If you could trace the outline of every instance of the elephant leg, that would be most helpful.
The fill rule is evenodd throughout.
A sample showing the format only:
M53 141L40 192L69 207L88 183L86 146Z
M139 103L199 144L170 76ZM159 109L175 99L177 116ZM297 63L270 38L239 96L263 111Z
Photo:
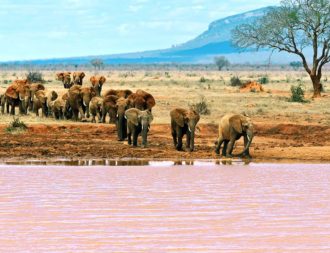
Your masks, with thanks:
M181 127L179 127L177 128L178 142L176 148L178 151L182 151L182 144L183 132Z
M9 113L9 109L10 103L8 101L6 105L6 111L8 115Z
M130 128L127 128L127 133L128 141L128 145L131 145L132 144L131 135L132 135L131 132Z
M190 131L187 131L186 136L186 149L190 149L191 134Z
M220 137L216 144L216 146L215 150L216 154L220 154L220 149L223 142L224 141L222 137Z
M177 146L177 132L176 131L172 129L172 134L173 142L175 149Z
M15 115L15 106L13 102L11 105L11 110L10 114L13 115Z
M102 112L102 117L101 122L104 123L105 123L106 118L105 120L107 113L107 112L103 107Z
M133 131L132 135L133 133L133 146L136 147L137 147L138 132L137 129L134 128Z
M22 114L23 114L23 106L21 100L19 103L19 113Z
M82 107L80 105L79 107L79 112L81 116L81 121L86 121L84 112Z
M224 156L225 157L227 153L226 154L227 150L227 149L229 141L225 140L224 142L224 146L222 150L222 156Z
M91 122L94 123L96 123L96 118L95 120L96 115L92 114L92 118Z
M230 158L232 157L232 153L235 141L235 138L232 138L229 142L227 147L226 154L227 152L226 157Z
M98 123L101 123L102 122L101 117L102 119L101 112L98 111L97 114L98 119Z

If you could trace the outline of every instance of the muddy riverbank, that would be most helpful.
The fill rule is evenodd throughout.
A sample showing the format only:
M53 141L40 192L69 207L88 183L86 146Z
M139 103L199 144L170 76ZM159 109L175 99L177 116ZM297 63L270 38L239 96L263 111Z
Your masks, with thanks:
M217 126L213 124L201 124L197 134L195 152L178 152L173 147L169 124L158 124L152 125L148 139L150 145L146 148L133 148L125 142L118 142L114 125L107 125L75 123L71 124L66 123L53 125L47 124L30 124L27 131L20 133L9 133L5 131L6 125L0 125L0 159L18 161L29 159L47 160L66 159L72 160L89 159L109 159L113 160L132 159L161 160L183 160L220 159L214 152L214 142L217 136ZM251 154L255 161L279 160L314 161L325 162L330 161L330 126L304 125L284 123L275 125L260 122L255 124L256 128L256 134L251 149ZM243 141L239 140L233 153L239 153L243 146Z

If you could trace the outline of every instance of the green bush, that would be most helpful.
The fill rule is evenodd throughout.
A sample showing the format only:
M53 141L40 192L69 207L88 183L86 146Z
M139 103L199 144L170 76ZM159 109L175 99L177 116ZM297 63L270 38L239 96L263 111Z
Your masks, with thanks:
M260 84L268 84L269 82L269 77L267 76L263 76L259 78L258 81Z
M235 87L238 86L242 86L242 82L239 77L235 76L231 77L230 81L230 85Z
M210 114L210 110L206 99L204 96L201 96L199 101L196 103L190 105L190 107L201 115L208 115Z
M43 78L43 76L41 72L29 72L26 76L26 77L28 81L28 82L33 83L43 83L46 81Z
M289 102L294 102L305 103L309 101L305 99L304 94L305 92L301 84L297 85L295 85L291 86L291 96L289 100Z
M202 76L199 81L202 83L206 82L208 80L204 79L206 78Z
M15 132L19 132L27 130L27 125L22 121L18 118L14 118L13 121L10 122L8 126L5 130L5 131L10 133Z

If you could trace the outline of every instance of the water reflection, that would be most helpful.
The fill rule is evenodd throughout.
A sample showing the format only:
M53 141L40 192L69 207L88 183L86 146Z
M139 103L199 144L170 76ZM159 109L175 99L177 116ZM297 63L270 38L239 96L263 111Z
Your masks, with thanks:
M0 161L0 165L41 165L45 166L49 165L80 166L166 166L205 166L228 165L249 165L251 160L219 160L177 160L173 161L169 160L165 161L159 160L130 159L115 160L111 159L81 159L79 160L51 160L47 161L43 160L36 160L14 161Z

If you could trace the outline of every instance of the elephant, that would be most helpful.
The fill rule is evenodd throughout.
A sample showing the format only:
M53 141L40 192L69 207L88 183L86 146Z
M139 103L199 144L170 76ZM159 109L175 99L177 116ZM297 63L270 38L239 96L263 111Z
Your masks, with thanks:
M36 116L39 116L39 109L42 108L42 115L43 117L47 117L48 115L47 97L46 93L44 90L38 90L40 91L36 91L33 98L33 110L36 114Z
M139 89L134 93L128 96L129 103L129 107L132 108L136 108L142 110L147 110L147 109L151 111L154 106L156 105L154 97L151 94Z
M50 103L55 100L57 99L58 95L54 90L46 92L47 91L41 90L39 90L35 92L33 100L33 110L36 114L36 116L39 116L39 109L42 108L42 116L45 117L49 117L47 116L51 114L51 108Z
M215 150L217 154L220 154L220 149L223 142L224 146L222 150L222 155L228 157L228 158L232 157L232 153L234 145L236 140L240 139L240 137L244 136L244 151L238 156L245 156L249 158L251 157L249 152L249 148L251 144L252 140L254 136L254 129L253 124L250 118L246 116L239 114L227 114L221 118L219 125L219 132L218 139L216 142L216 148Z
M74 120L78 121L79 116L79 112L81 117L81 121L85 121L85 115L87 112L87 117L88 119L90 115L89 112L89 104L91 100L95 95L96 97L96 93L93 87L82 87L79 85L73 85L69 90L68 95L67 104L66 108L68 109L71 108L73 114Z
M133 93L132 91L127 89L125 90L117 90L111 89L107 91L106 91L104 95L102 96L105 97L110 95L117 96L119 98L121 97L126 98Z
M1 114L5 114L4 113L6 102L6 98L5 94L1 94L0 97L0 102L1 110Z
M132 143L135 148L137 145L137 140L140 133L142 137L142 147L147 147L147 135L150 128L150 125L153 119L153 117L152 113L148 110L141 111L141 110L135 108L131 108L125 111L125 117L127 120L127 130L128 144L131 145ZM133 136L133 144L132 141L132 134Z
M39 83L34 83L30 84L29 98L28 101L28 109L29 111L33 111L33 102L35 93L40 90L45 90L45 88L43 84Z
M85 77L85 73L83 72L74 72L73 75L73 84L82 86L83 82L83 78Z
M58 98L53 101L49 102L49 107L52 113L53 113L53 117L58 120L61 119L68 118L66 112L66 100L63 99L63 96L59 96Z
M186 147L190 152L194 151L194 144L195 132L196 126L200 119L200 116L195 110L191 109L188 110L180 108L176 108L170 111L171 123L171 129L173 140L174 145L175 147L178 151L182 151L182 139L185 134L186 134Z
M105 82L106 82L106 78L103 76L92 76L90 79L90 81L92 85L95 89L97 92L97 96L101 96L102 87Z
M117 128L117 132L118 140L121 141L125 140L127 136L127 121L125 117L125 111L130 108L128 108L128 99L125 98L112 95L109 95L105 97L104 98L102 106L102 122L105 123L105 119L107 114L109 114L110 118L109 123L115 123Z
M60 81L62 81L62 82L64 86L64 88L68 89L72 86L71 77L71 72L61 72L56 74L56 79Z
M109 123L116 123L117 115L117 99L118 101L119 97L113 95L109 95L105 97L104 96L101 107L102 117L101 122L104 123L105 123L106 117L108 113L109 115Z
M98 116L98 122L101 123L102 121L102 116L101 118L102 112L103 98L101 97L93 97L90 102L89 107L90 113L92 116L92 123L96 123L96 121L95 117Z
M5 93L5 96L7 113L9 113L9 106L11 106L11 110L10 114L15 116L15 106L19 106L20 115L21 114L26 114L27 102L28 104L30 87L27 80L16 80L8 87Z

